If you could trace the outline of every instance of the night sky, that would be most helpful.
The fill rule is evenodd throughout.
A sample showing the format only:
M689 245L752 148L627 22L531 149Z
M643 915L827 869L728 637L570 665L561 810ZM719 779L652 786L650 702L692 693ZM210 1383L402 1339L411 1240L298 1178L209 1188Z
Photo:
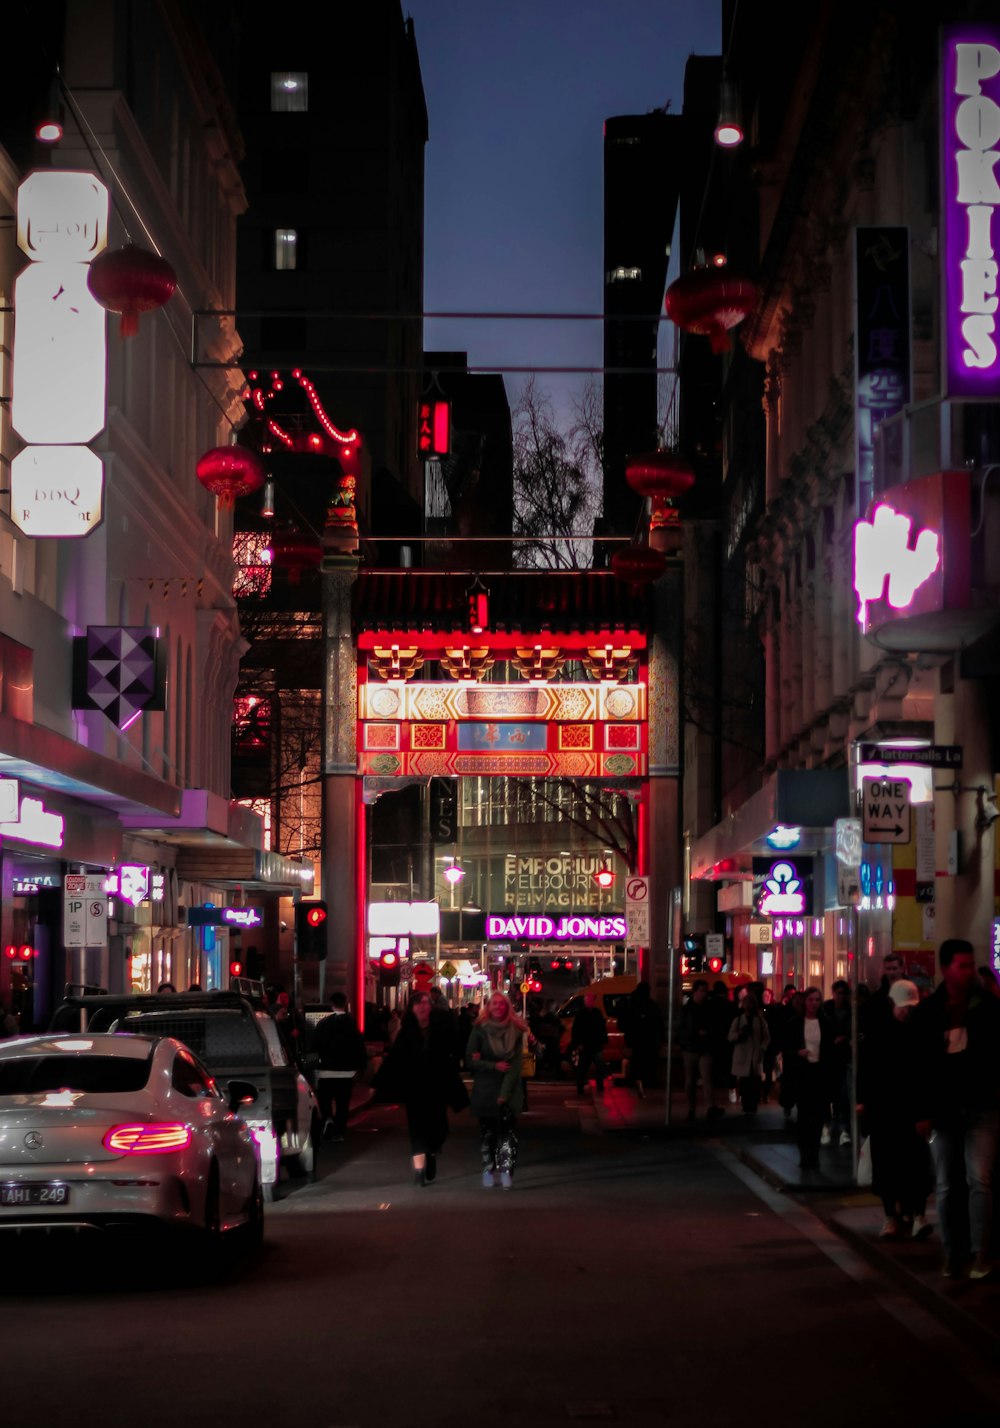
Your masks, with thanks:
M403 10L414 22L429 117L425 197L425 310L601 311L603 303L603 120L611 115L646 112L670 102L674 113L682 108L684 66L689 55L720 53L720 0L407 0ZM601 324L575 324L436 322L425 325L426 347L468 349L471 363L601 365ZM576 382L541 376L561 407ZM515 399L520 379L507 377L508 394Z

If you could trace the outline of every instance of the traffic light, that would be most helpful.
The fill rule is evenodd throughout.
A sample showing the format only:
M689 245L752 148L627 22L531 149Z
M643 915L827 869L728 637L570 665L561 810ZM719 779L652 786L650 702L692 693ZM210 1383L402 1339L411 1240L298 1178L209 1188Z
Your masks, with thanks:
M400 962L399 953L392 949L386 949L379 956L380 979L383 986L394 986L399 984L400 976Z
M233 958L229 964L229 970L230 978L239 978L243 976L243 964L240 960Z
M325 961L327 956L327 925L328 917L327 906L324 900L313 899L300 901L295 908L296 954L300 960Z
M701 973L705 970L705 956L702 938L698 935L692 934L684 937L683 954L681 960L681 975L689 975Z

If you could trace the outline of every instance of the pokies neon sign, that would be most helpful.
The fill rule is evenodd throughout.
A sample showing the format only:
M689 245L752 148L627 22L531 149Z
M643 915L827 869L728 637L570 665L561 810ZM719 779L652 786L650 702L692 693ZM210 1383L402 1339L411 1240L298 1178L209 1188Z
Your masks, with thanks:
M941 561L941 541L938 533L926 528L919 531L911 546L912 519L881 503L875 510L870 521L859 521L855 527L854 556L854 587L858 600L857 620L863 629L867 624L868 604L886 597L893 609L904 609L912 603L916 591L939 569Z
M1000 371L995 215L1000 203L1000 186L995 168L1000 157L1000 26L965 25L945 29L942 62L942 142L946 304L945 326L948 395L977 396L993 391Z

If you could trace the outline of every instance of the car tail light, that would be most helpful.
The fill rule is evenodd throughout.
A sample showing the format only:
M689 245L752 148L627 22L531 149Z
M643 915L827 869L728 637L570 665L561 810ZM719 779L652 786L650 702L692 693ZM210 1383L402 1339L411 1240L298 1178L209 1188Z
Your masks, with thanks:
M111 1128L104 1137L103 1144L106 1149L120 1153L149 1154L172 1152L186 1148L191 1142L191 1130L187 1125L176 1123L139 1123L118 1125Z

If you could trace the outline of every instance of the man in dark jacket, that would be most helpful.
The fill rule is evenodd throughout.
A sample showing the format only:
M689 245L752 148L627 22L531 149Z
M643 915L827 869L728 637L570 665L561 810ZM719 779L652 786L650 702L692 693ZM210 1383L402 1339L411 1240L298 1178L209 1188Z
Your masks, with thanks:
M972 944L959 938L943 941L938 954L943 984L912 1012L909 1023L915 1041L917 1130L930 1138L936 1185L936 1203L946 1258L943 1273L949 1277L961 1274L971 1253L970 1278L982 1279L992 1272L989 1250L992 1221L991 1173L997 1149L1000 1108L1000 1002L984 995L979 984ZM957 1199L967 1193L967 1215Z
M684 1065L686 1094L688 1102L688 1120L695 1120L698 1081L701 1080L708 1119L723 1114L723 1108L716 1106L713 1061L714 1011L708 995L708 984L704 979L699 979L694 982L691 994L682 1009L679 1028L679 1041Z
M367 1055L364 1040L353 1017L348 1013L346 995L336 991L331 997L332 1013L316 1024L312 1050L319 1060L317 1097L324 1120L324 1135L329 1139L342 1140L346 1132L355 1075L367 1067Z
M660 1049L664 1036L664 1025L662 1013L652 998L648 982L641 980L617 1017L630 1053L626 1085L634 1088L642 1099L645 1095L645 1088L656 1084Z
M606 1072L602 1051L608 1040L605 1018L597 1004L595 995L589 992L584 994L584 1007L575 1015L569 1048L571 1056L576 1053L577 1092L584 1096L590 1067L593 1063L598 1092L603 1092Z

